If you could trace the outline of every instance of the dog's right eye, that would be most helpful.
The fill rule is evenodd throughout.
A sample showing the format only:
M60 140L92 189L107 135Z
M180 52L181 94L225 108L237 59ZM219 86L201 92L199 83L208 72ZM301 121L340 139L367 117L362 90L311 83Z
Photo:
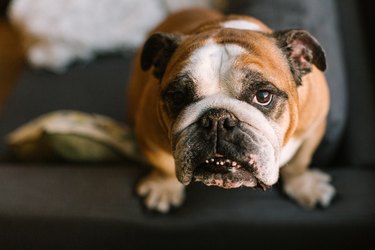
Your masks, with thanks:
M185 97L186 95L181 91L172 91L166 95L168 95L168 100L174 104L172 105L178 106L183 105L185 101Z
M197 98L193 80L187 75L180 75L170 82L166 88L162 92L162 98L165 105L166 110L171 118L176 118L181 111L188 105L197 100Z
M166 105L167 110L171 117L175 118L186 105L193 101L193 97L189 92L185 92L181 90L170 90L166 92L165 92L163 96L164 101Z
M179 90L169 90L163 94L163 98L166 103L176 106L179 106L184 104L186 100L187 96L183 91Z

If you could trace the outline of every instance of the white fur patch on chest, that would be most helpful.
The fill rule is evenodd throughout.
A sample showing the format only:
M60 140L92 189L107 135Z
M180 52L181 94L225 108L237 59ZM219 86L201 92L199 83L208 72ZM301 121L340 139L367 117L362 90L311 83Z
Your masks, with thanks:
M280 168L281 167L288 163L296 153L302 143L302 140L298 139L292 138L283 148L281 152L280 164Z
M261 31L261 30L260 26L253 22L248 21L244 20L231 20L223 23L222 27L225 28L229 28L245 30Z
M207 96L219 93L228 94L233 90L233 85L235 71L233 66L238 56L245 52L245 50L239 46L234 44L216 44L213 40L209 40L204 46L196 50L192 55L184 71L190 73L197 84L197 92L202 96Z

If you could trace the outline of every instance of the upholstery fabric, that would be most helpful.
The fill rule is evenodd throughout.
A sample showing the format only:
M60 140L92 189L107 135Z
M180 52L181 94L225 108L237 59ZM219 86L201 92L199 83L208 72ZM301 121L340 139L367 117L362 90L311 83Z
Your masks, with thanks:
M39 71L28 68L24 71L3 112L0 116L0 156L5 154L4 136L21 125L46 113L58 110L76 110L90 113L91 112L108 116L120 122L125 122L125 99L126 83L130 70L133 53L129 52L128 54L122 56L118 55L113 55L102 57L94 63L74 65L70 70L63 74L56 74L44 71Z
M0 167L0 241L6 242L6 237L22 239L22 243L45 244L49 242L50 246L83 246L87 249L98 244L107 245L110 250L115 242L121 246L134 248L151 247L155 249L201 249L205 247L221 249L230 246L266 246L278 246L285 247L306 240L315 246L329 246L341 238L341 242L352 241L359 244L359 249L363 242L358 241L367 237L375 223L375 200L372 193L375 187L375 173L367 169L354 170L349 168L335 169L329 171L333 177L333 182L339 192L338 197L331 207L323 210L304 210L284 196L277 186L267 192L246 188L239 190L227 190L216 188L208 188L200 184L194 184L188 187L185 204L168 215L164 216L148 212L141 206L141 201L133 192L135 182L148 170L144 167L130 163L125 166L98 165L96 167L81 165L51 165L47 166L33 165L20 166L11 164ZM178 239L181 245L175 246Z
M371 44L366 44L364 40L364 34L369 34L361 22L359 9L356 1L350 0L337 1L342 30L342 36L343 46L345 53L347 78L349 83L348 88L349 97L348 118L348 122L346 134L345 148L342 154L346 156L346 163L357 165L375 165L375 86L374 82L375 78L370 69L370 65L373 65L371 54L369 54L369 46L374 46Z

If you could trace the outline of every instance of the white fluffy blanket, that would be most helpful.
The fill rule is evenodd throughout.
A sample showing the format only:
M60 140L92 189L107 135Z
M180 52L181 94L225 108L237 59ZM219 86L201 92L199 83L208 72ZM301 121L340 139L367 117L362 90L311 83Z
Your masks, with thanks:
M75 60L89 60L97 53L116 51L121 51L139 46L145 38L147 32L151 29L169 13L186 7L197 6L206 7L211 5L212 0L85 0L13 0L8 10L9 18L22 35L27 54L28 61L35 67L46 68L58 72L64 71L67 65Z

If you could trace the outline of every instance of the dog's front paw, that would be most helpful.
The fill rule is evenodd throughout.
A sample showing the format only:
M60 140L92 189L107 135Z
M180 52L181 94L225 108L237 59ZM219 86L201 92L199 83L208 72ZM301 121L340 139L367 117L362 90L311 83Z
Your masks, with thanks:
M151 210L156 210L162 213L166 213L170 210L171 206L180 206L184 200L185 195L184 190L184 186L179 182L175 176L168 176L164 175L156 171L154 171L142 179L139 183L137 187L137 191L138 195L144 197L144 201L147 208Z
M324 207L328 207L331 201L335 194L335 188L329 183L331 179L329 175L318 170L310 170L299 176L288 179L284 184L283 188L286 193L299 204L304 207L308 208L312 208L319 204Z

